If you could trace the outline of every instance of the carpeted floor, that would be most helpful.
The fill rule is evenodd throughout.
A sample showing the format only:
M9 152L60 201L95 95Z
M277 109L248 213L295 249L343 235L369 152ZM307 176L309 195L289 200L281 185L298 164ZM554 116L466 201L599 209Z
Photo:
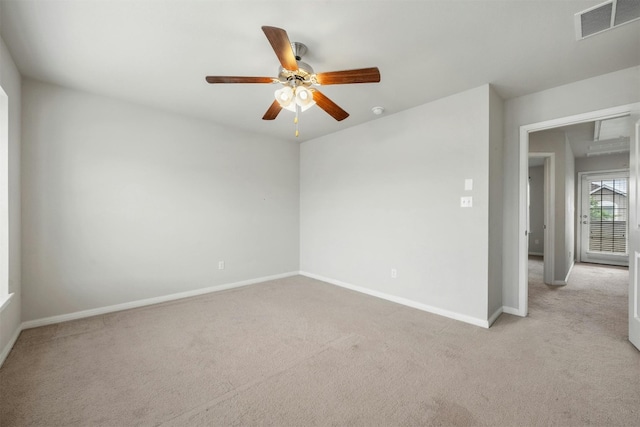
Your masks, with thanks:
M124 426L137 425L187 426L264 425L293 426L324 425L565 425L640 425L640 353L626 341L627 269L576 265L568 286L550 288L535 279L537 261L532 260L529 318L504 315L488 330L440 317L299 276L179 301L24 331L0 371L0 424L4 427L30 425Z

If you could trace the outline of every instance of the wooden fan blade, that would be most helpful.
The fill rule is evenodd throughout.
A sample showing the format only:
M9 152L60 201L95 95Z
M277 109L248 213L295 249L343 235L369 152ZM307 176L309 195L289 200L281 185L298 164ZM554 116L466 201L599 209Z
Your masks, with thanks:
M268 109L264 115L262 119L265 120L274 120L282 109L282 107L277 100L274 100L274 101Z
M251 77L229 76L207 76L206 79L207 82L212 84L217 83L273 83L275 79L268 77Z
M319 91L317 89L313 91L313 98L317 105L339 122L347 118L350 115L340 107Z
M377 67L368 68L349 70L320 73L316 74L317 82L322 85L342 84L365 83L375 83L380 82L380 73Z
M286 70L293 71L298 70L298 65L286 31L277 27L263 26L261 27L276 54L281 64Z

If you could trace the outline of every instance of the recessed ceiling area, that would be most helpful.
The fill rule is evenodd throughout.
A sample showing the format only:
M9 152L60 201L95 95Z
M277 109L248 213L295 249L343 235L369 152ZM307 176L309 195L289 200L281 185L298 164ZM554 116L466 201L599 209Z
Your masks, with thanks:
M628 116L617 117L601 120L558 127L543 132L562 132L570 146L575 159L581 158L624 154L628 154L630 150L630 132L632 124L632 118ZM529 162L529 167L541 166L544 162L544 157L530 157Z
M631 118L628 116L620 117L566 126L554 129L556 131L561 131L565 132L566 137L576 158L615 154L624 153L628 153L630 148L630 140Z
M275 97L273 85L210 85L205 82L206 75L277 76L279 63L261 29L264 24L286 29L292 42L303 42L310 50L303 60L321 72L378 66L381 76L380 84L336 85L323 87L323 92L351 115L339 123L318 108L311 108L300 116L300 141L320 137L367 121L376 120L416 106L489 83L504 100L640 64L640 21L635 21L580 41L575 40L574 14L599 4L600 0L550 1L377 1L372 3L335 1L198 1L194 0L122 1L29 1L3 0L0 4L0 32L23 76L75 89L212 121L221 125L283 139L296 140L292 132L294 114L287 112L271 122L260 119ZM384 105L385 115L371 114L373 106Z

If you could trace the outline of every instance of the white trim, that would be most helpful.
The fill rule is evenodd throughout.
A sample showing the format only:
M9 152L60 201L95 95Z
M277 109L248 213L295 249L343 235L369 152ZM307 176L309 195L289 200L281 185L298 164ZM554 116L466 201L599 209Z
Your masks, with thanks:
M488 321L488 326L490 327L498 318L503 312L503 307L499 307L489 318Z
M630 180L630 168L625 169L613 169L590 171L586 171L578 172L576 187L577 187L576 214L576 258L577 262L589 262L598 263L598 261L583 259L583 252L590 252L588 251L583 251L582 244L587 242L583 242L583 235L582 222L583 208L582 204L583 200L583 180L589 177L592 179L607 178L611 175L622 176ZM626 261L619 262L620 256L612 255L616 258L611 262L602 262L605 264L614 265L629 266L629 255L626 256ZM630 219L627 214L627 238L628 240Z
M540 252L528 252L528 255L539 256L544 256L544 254Z
M556 204L556 189L557 185L556 176L556 164L555 153L551 153L545 157L544 168L544 208L545 234L544 251L547 255L543 261L543 265L544 269L543 274L545 283L551 283L554 277L555 267L556 222L555 218Z
M521 311L515 308L506 306L503 306L502 309L503 313L513 315L524 317L526 316L526 314L522 314Z
M635 103L559 118L527 125L520 126L519 137L519 197L517 238L518 244L518 274L519 312L526 316L528 308L528 255L528 249L525 232L527 228L527 207L526 186L528 174L528 163L529 133L532 132L555 128L562 126L620 117L628 115L635 109L640 108L640 103Z
M14 294L15 293L11 293L7 295L7 296L0 300L0 314L7 305L12 298Z
M528 304L528 254L528 239L528 193L527 188L529 171L528 167L529 153L529 147L528 132L521 125L520 129L519 144L520 151L519 160L519 184L518 188L519 192L518 223L517 238L518 244L517 248L518 252L518 290L519 288L518 301L519 313L523 316L527 316Z
M21 324L15 331L8 343L5 346L0 354L0 366L1 368L3 364L16 342L23 328Z
M362 287L337 280L314 274L308 272L300 271L299 274L304 276L338 286L358 292L372 296L431 313L457 320L477 326L488 328L491 324L486 320L484 320L470 316L428 305L411 300Z
M554 280L553 285L557 285L562 286L567 285L569 280L569 277L575 264L575 260L572 260L572 261L566 276L564 280Z
M571 275L573 268L575 265L575 259L573 259L569 268L567 274L565 278L565 282L568 283L570 275Z
M634 272L633 283L630 284L631 292L630 298L633 298L630 300L632 311L631 309L632 318L636 320L640 319L639 313L638 302L638 292L640 291L638 285L638 269L639 265L640 253L635 252L634 257L634 264L635 262Z
M556 187L555 167L556 161L554 152L532 152L528 151L528 158L544 158L543 171L544 180L543 185L543 221L544 225L543 234L544 238L543 255L545 254L543 262L543 282L550 284L554 281L555 261L555 209ZM528 206L527 213L527 223L529 227L530 206Z
M211 293L245 286L267 281L279 279L298 275L297 271L251 279L243 281L220 285L151 298L119 304L54 316L23 322L22 329L27 329L68 321L114 312L156 304Z

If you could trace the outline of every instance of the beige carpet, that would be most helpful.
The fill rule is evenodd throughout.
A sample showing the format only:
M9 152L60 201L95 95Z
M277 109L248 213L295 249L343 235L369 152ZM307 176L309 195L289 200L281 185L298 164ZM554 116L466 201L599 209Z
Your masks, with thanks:
M0 423L2 427L30 425L124 426L135 425L187 426L264 425L293 426L326 425L580 425L625 426L640 425L640 353L626 341L626 295L628 270L577 265L568 286L551 289L532 278L529 318L504 315L488 330L359 294L300 276L175 302L24 331L0 371Z

